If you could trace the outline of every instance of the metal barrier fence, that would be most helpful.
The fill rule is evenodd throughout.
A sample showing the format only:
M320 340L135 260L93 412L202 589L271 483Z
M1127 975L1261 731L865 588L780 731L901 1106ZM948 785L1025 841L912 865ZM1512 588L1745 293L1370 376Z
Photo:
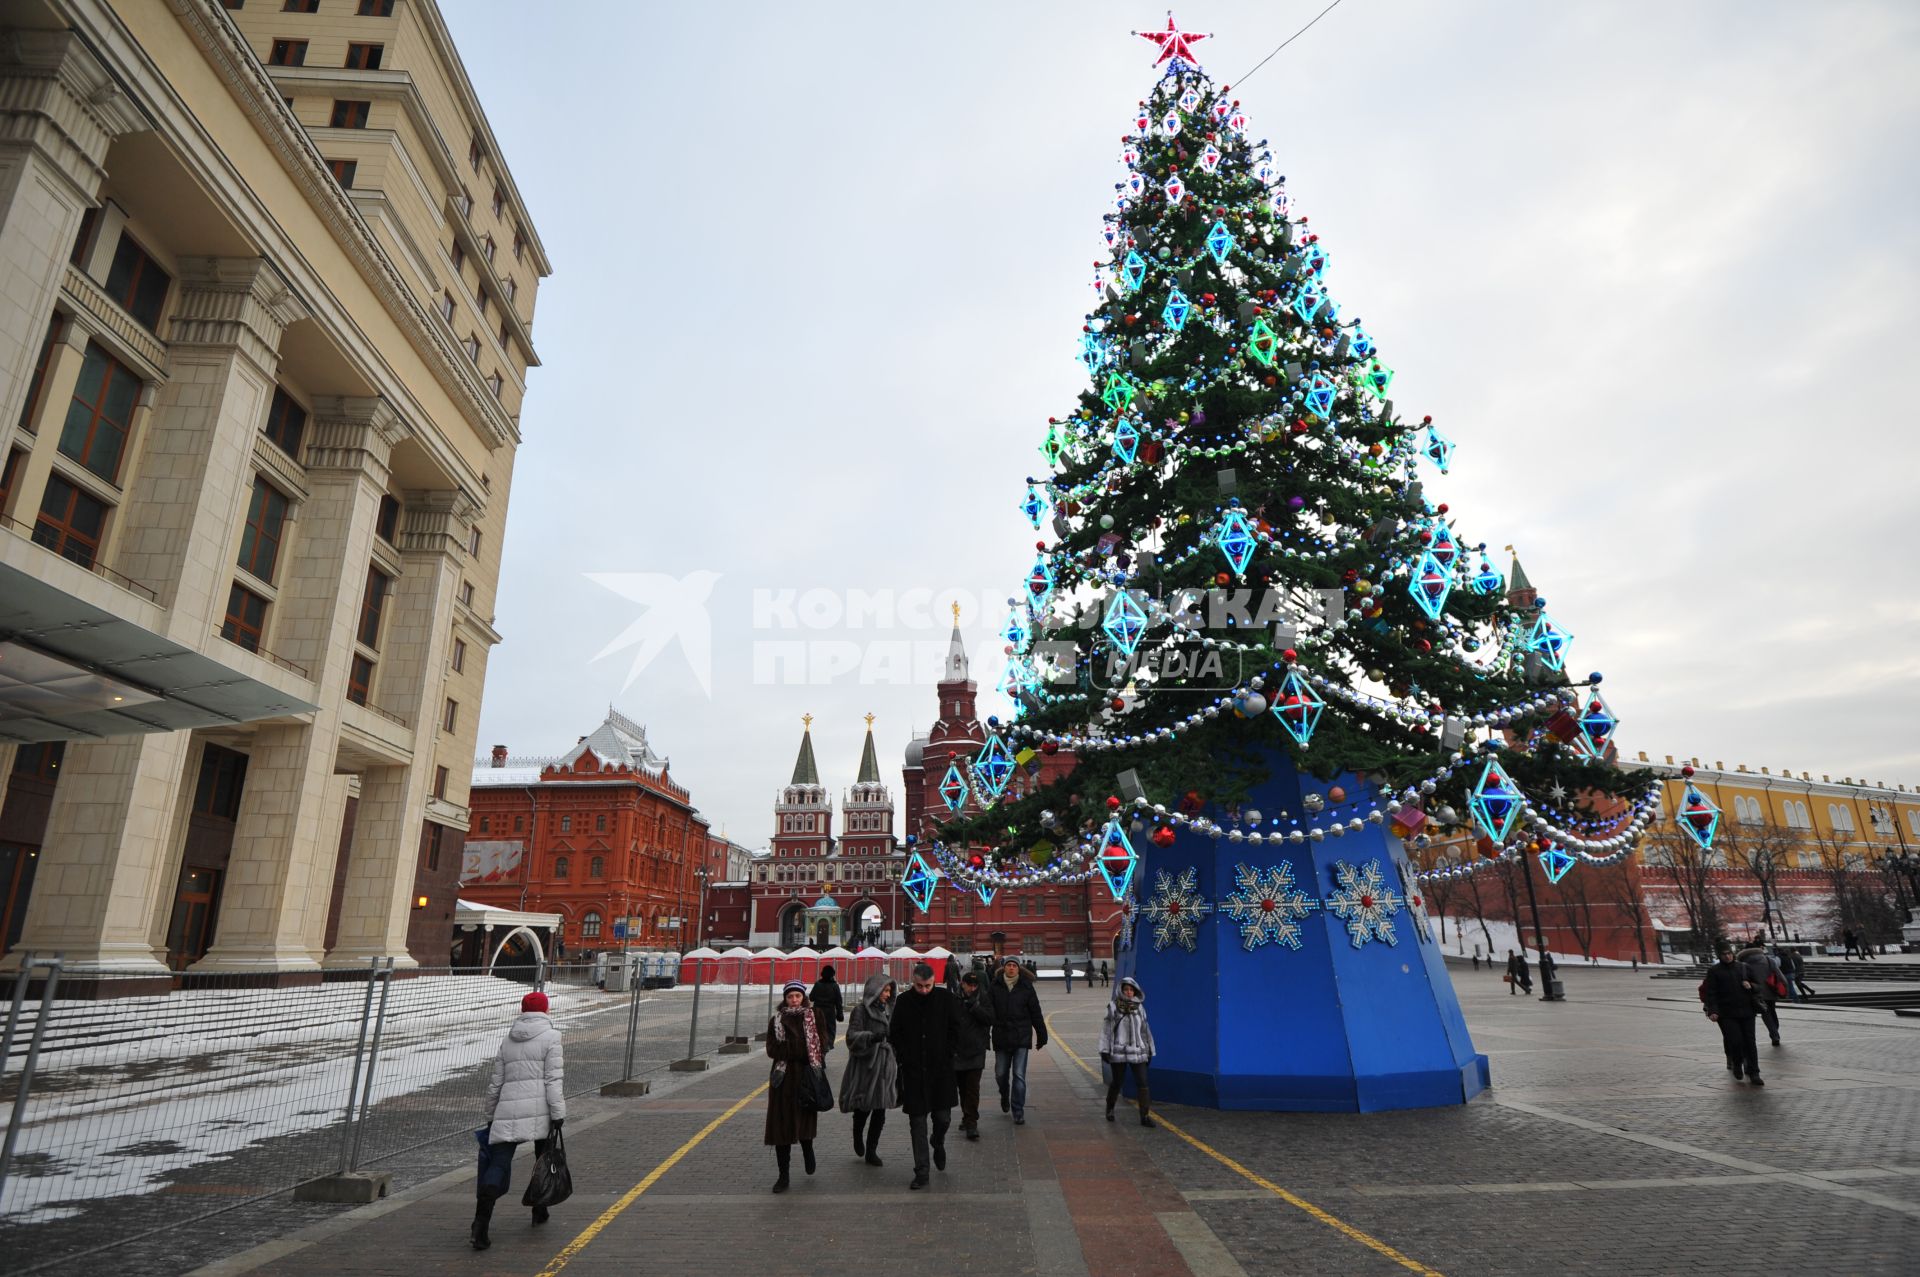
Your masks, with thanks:
M567 1091L573 1096L666 1072L677 1061L713 1054L731 1037L731 998L709 997L695 1021L692 990L603 992L579 972L532 969L504 975L457 969L394 970L390 960L301 987L271 988L260 973L192 976L166 996L92 1000L76 973L63 971L58 957L28 956L13 984L0 1057L0 1099L9 1105L0 1179L0 1272L28 1272L142 1238L344 1171L405 1167L426 1176L472 1159L472 1131L486 1123L485 1098L492 1060L530 985L545 986L565 1046ZM88 969L83 981L136 978Z

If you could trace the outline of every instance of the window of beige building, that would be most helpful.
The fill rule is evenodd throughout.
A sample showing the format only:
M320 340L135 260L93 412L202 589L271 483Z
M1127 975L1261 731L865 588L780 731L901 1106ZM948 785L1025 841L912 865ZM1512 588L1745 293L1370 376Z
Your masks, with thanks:
M371 102L363 100L334 100L329 126L336 128L361 129L367 128Z
M57 450L108 483L116 482L141 383L136 375L97 345L89 342Z
M383 53L383 45L366 43L349 43L344 66L355 69L378 69L381 65Z
M276 386L272 397L268 418L262 428L268 439L294 460L299 461L307 413L283 388Z
M107 293L149 331L157 332L171 278L131 235L123 233L116 249L105 286Z
M277 39L272 41L267 61L269 65L282 66L304 66L309 41L303 40Z
M49 477L32 537L35 542L85 567L93 567L103 533L108 506L56 474Z
M467 648L465 642L459 639L453 639L450 666L455 673L463 672Z

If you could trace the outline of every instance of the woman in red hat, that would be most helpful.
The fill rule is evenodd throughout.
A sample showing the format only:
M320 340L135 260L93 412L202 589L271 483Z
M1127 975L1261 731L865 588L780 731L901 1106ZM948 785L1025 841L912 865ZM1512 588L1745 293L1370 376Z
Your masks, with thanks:
M495 1199L506 1191L514 1149L526 1140L533 1140L536 1158L545 1151L549 1138L561 1129L566 1113L563 1052L560 1032L551 1021L547 994L537 990L523 996L520 1013L508 1031L493 1063L487 1098L489 1125L485 1138L489 1172L483 1171L477 1183L477 1206L470 1236L474 1250L489 1248L488 1228ZM549 1211L536 1205L531 1218L535 1225L546 1223Z

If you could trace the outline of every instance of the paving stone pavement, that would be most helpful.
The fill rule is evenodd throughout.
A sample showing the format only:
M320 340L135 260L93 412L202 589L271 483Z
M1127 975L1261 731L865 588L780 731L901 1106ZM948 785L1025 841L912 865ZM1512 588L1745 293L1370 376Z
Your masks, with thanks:
M774 1197L772 1154L760 1143L765 1062L758 1054L725 1061L668 1095L610 1105L568 1135L578 1194L537 1231L517 1206L500 1207L491 1251L476 1255L464 1244L473 1186L464 1165L374 1207L335 1213L276 1242L198 1271L205 1277L269 1274L609 1274L633 1269L778 1277L844 1277L846 1272L1242 1277L1298 1273L1712 1273L1909 1274L1920 1270L1920 1024L1883 1013L1786 1008L1783 1047L1765 1049L1766 1089L1733 1083L1723 1068L1717 1031L1699 1012L1636 973L1567 969L1567 1003L1508 997L1495 976L1454 969L1475 1042L1491 1055L1495 1090L1463 1108L1359 1116L1224 1113L1166 1105L1163 1130L1101 1121L1098 1080L1088 1074L1106 990L1046 991L1057 1044L1032 1056L1029 1123L1016 1129L988 1095L981 1142L950 1139L950 1166L926 1193L908 1193L907 1123L896 1114L883 1137L884 1169L855 1160L846 1117L823 1118L819 1173ZM102 1258L123 1271L178 1272L186 1268Z

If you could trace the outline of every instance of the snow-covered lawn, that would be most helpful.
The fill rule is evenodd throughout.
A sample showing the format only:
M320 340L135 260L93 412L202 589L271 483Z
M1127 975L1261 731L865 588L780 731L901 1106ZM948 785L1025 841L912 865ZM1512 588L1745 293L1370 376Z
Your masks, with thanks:
M9 1225L63 1217L81 1200L157 1191L171 1182L168 1173L228 1158L263 1140L321 1130L342 1122L358 1041L366 986L352 983L284 990L193 990L150 1001L56 1002L0 1210ZM493 1055L527 988L488 976L445 976L393 981L372 1089L373 1102L422 1090L469 1072ZM550 988L553 1014L562 1027L602 1012L627 1009L627 999L587 989ZM9 1097L16 1086L30 1014L24 1020L6 1079ZM331 1169L323 1165L305 1168L302 1177Z

